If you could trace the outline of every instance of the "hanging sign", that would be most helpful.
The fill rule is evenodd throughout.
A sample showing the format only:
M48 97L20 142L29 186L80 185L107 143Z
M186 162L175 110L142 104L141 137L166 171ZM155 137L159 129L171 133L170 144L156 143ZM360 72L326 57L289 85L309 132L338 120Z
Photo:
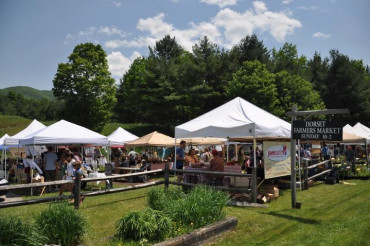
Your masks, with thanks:
M291 175L291 164L290 152L291 154L290 146L290 142L276 142L264 141L263 144L264 161L265 179L284 176Z
M338 141L342 141L343 138L342 133L342 123L333 121L315 120L311 120L309 121L293 121L293 139L306 140L315 140Z

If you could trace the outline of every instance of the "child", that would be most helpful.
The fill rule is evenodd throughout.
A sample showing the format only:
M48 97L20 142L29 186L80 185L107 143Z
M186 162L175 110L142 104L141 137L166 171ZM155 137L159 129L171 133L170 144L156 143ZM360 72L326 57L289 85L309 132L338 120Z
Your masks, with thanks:
M72 163L74 169L73 174L73 179L75 180L78 174L79 176L80 174L81 180L84 177L83 172L81 168L81 161L76 161ZM81 182L81 190L85 188L86 186L86 182ZM72 190L72 194L75 195L76 193L76 186L74 185ZM80 196L79 202L81 205L85 197L84 196ZM70 202L74 202L74 201L73 197L70 201Z

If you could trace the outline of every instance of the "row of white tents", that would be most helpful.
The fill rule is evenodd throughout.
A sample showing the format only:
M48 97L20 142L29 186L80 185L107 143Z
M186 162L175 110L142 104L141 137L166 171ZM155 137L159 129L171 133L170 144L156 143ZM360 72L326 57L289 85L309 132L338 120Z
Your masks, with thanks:
M174 146L180 139L184 139L190 142L194 145L215 144L221 144L227 141L239 141L242 139L290 139L291 135L291 124L277 117L239 97L238 97L194 119L175 127L175 139L157 132L151 133L140 138L129 132L119 127L109 136L104 136L100 134L83 127L64 120L61 120L47 127L43 124L35 120L26 128L13 136L4 135L0 140L0 146L4 147L9 146L50 145L85 145L90 144L98 146L112 146L116 145L141 146ZM343 142L358 144L366 144L370 143L370 129L358 122L355 126L346 125L343 129Z

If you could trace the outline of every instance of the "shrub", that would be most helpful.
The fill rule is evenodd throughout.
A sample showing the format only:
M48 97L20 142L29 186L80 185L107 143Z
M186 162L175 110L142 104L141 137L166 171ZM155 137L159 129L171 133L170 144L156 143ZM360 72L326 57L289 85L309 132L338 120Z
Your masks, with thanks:
M19 218L13 217L0 217L0 245L18 245L31 246L42 245L46 242L47 238L40 233L37 229L30 224L23 223Z
M171 220L160 211L158 211L148 208L141 212L136 211L128 214L121 218L117 223L118 237L124 240L138 240L147 239L151 241L158 240L163 240L166 236L170 234L171 226Z
M192 229L198 228L203 226L220 220L225 217L225 213L223 209L226 205L228 201L228 196L224 192L220 191L204 186L197 186L189 192L186 196L176 202L169 202L165 208L164 212L169 215L172 220L178 222L177 224L181 224L188 227Z
M148 191L148 203L151 208L155 210L159 210L163 211L168 204L176 201L185 196L179 187L173 187L166 189L161 188L163 187L154 187Z
M70 208L66 202L58 203L51 203L48 209L40 212L35 218L36 224L39 228L42 233L47 236L48 240L47 243L51 244L72 245L76 245L81 242L87 226L87 223L85 219L80 213L80 212L71 207Z

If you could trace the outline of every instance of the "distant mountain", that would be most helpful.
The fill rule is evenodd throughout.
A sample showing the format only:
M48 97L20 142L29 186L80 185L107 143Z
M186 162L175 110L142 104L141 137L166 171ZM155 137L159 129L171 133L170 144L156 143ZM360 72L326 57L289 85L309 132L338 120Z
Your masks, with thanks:
M30 87L24 86L13 86L15 87L10 87L2 89L0 89L0 94L3 95L7 95L9 91L13 91L16 93L23 95L24 97L29 99L40 100L43 98L50 100L54 100L55 98L51 90L38 90Z

